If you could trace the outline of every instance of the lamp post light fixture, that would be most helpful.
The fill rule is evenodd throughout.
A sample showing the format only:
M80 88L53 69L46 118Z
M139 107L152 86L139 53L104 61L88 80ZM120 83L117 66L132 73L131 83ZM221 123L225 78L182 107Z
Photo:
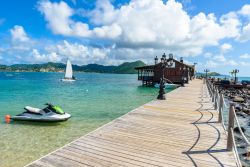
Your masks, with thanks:
M237 69L233 70L232 72L234 75L234 84L236 84L237 80L237 73L239 73L239 70Z
M169 58L167 59L166 60L166 55L165 53L162 55L161 62L162 76L160 82L159 93L157 99L161 100L165 100L166 99L165 94L164 87L165 89L164 74L165 68L169 68L169 67L173 66L173 55L171 54L169 54Z
M210 73L210 70L209 69L205 69L204 71L206 74L206 81L207 79L207 75L209 71Z

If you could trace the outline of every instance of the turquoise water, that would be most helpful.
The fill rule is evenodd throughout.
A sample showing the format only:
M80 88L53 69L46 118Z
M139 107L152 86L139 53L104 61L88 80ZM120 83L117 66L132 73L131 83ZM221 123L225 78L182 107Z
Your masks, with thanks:
M249 80L250 82L250 77L237 77L238 79L238 81L247 80ZM234 81L234 77L224 76L217 76L214 78L221 78L225 79L223 78L229 79L233 79Z
M137 81L137 75L100 74L77 73L76 76L79 79L74 83L68 83L60 82L60 78L64 75L61 73L0 73L0 163L0 167L17 167L22 166L54 150L112 120L143 104L153 99L157 96L158 90L155 88L142 87L140 82ZM29 105L42 108L45 102L50 102L61 106L64 110L72 115L72 118L66 122L56 123L41 123L19 122L12 122L9 124L4 123L4 117L6 114L15 115L22 112L24 106Z

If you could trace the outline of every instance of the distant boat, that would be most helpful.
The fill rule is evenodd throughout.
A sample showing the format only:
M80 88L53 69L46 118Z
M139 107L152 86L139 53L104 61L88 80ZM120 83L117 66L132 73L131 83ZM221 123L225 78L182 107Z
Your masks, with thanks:
M65 72L65 77L62 79L60 80L68 82L72 82L76 80L74 76L73 75L72 65L69 59L68 58Z
M173 89L178 87L179 86L175 84L165 83L164 86L165 84L165 89ZM155 84L154 87L159 88L160 86L160 84Z

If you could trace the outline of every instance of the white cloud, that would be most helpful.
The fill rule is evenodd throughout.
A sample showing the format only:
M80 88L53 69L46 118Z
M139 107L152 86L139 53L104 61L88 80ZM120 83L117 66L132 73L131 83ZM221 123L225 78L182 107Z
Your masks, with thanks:
M246 42L250 40L250 23L246 25L242 28L242 30L241 34L238 38L238 40L241 42Z
M244 66L250 67L250 62L239 62L239 65Z
M213 68L218 66L220 65L216 62L212 60L208 60L205 64L204 66L207 68Z
M89 14L88 14L91 18L91 22L95 24L96 25L101 25L106 24L104 25L115 23L113 22L117 19L119 12L119 10L116 10L112 4L111 4L109 0L97 0L95 9L89 12Z
M232 45L227 43L225 43L221 45L220 48L222 52L226 52L232 49Z
M62 1L58 3L53 3L49 1L40 1L38 5L39 6L38 8L41 13L44 14L45 18L48 22L48 27L56 34L60 34L68 36L89 36L90 34L88 25L80 22L75 22L69 18L74 14L74 10L67 5L68 4L63 1Z
M249 16L250 18L250 5L248 4L244 5L241 9L241 10L238 11L238 13L244 16Z
M225 65L233 66L237 66L239 64L234 60L227 60L225 63Z
M224 35L224 38L235 38L239 36L240 34L240 29L241 23L239 19L237 14L234 12L230 12L226 14L222 16L221 15L220 21L222 30L221 32L223 37Z
M211 68L220 67L220 68L224 66L225 67L232 66L236 66L241 65L241 63L237 63L235 60L231 60L222 61L214 59L215 60L209 60L205 63L205 67L207 68ZM248 63L245 63L246 66ZM223 60L223 58L221 59Z
M242 59L250 59L250 54L244 53L246 54L240 55L241 60Z
M95 35L99 38L106 38L113 39L119 36L122 32L122 30L120 26L115 23L109 26L104 26L100 28L99 27L95 28L94 29L93 31Z
M225 62L226 60L225 56L222 54L218 55L217 55L212 58L215 60L221 62Z
M235 13L229 13L222 16L218 21L214 14L208 14L200 13L192 17L184 10L182 4L174 0L170 0L165 3L161 0L133 0L128 3L116 9L108 0L98 0L94 9L86 14L90 21L96 25L93 29L90 29L88 24L78 21L73 20L72 16L74 15L75 11L62 1L59 3L53 3L49 1L40 1L39 5L39 9L44 16L48 23L48 27L56 34L70 36L107 39L116 44L117 48L144 48L163 49L168 48L173 52L184 55L197 55L202 53L205 46L218 46L219 40L227 38L236 38L239 34L239 28L240 23Z
M14 42L25 42L29 41L29 38L26 33L23 27L18 25L16 25L10 30L12 39Z
M52 52L48 54L41 54L37 49L33 49L30 55L31 57L32 58L28 60L32 63L52 62L57 62L61 61L61 57L57 54L58 53Z
M77 21L72 20L71 17L74 15L75 11L71 8L68 5L68 4L62 1L58 3L53 3L49 1L40 1L38 7L39 11L45 16L45 18L48 22L48 28L50 28L53 32L53 33L67 36L84 37L109 38L114 38L120 35L121 33L121 29L117 24L113 23L113 24L108 26L96 27L92 30L89 29L89 25L85 23Z
M214 13L206 14L202 12L192 16L187 13L183 8L182 4L174 0L170 0L166 2L162 0L132 0L128 3L116 8L109 0L97 0L95 9L85 12L87 18L92 24L90 25L80 20L79 17L75 17L77 10L72 8L64 1L56 2L52 2L48 0L43 0L38 3L38 8L46 20L48 28L55 34L73 37L94 39L96 43L105 41L105 47L99 48L75 42L75 44L65 40L60 42L47 44L37 44L40 46L18 45L13 45L10 49L22 50L22 53L27 53L27 61L43 62L52 61L63 61L67 58L70 58L74 64L86 64L90 63L113 64L118 64L125 61L142 60L153 65L153 59L156 55L160 56L164 52L171 52L177 55L184 56L195 56L203 53L204 48L210 46L214 46L219 48L221 52L213 56L209 51L203 54L208 61L205 65L212 67L223 65L231 65L233 66L237 64L234 60L228 60L224 53L232 49L232 45L228 43L227 39L237 39L243 41L249 40L250 29L250 25L245 23L241 23L239 19L241 14L247 15L247 11L243 12L231 12L217 18ZM16 26L10 31L16 32L15 39L21 43L30 43L27 41L32 41L28 36L22 26Z
M67 59L67 58L71 59L73 63L78 64L83 64L94 63L103 61L105 62L110 52L110 48L97 48L80 44L78 43L69 43L68 41L64 40L64 41L59 43L55 45L50 46L46 48L46 51L49 53L55 52L56 54L60 55L61 60Z
M204 55L205 58L211 58L212 57L212 53L208 52L207 51Z

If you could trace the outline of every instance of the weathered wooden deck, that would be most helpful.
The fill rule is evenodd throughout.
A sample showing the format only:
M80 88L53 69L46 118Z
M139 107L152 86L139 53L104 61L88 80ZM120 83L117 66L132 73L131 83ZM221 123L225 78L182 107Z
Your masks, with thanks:
M71 143L28 165L30 167L67 167L90 166L181 166L185 166L189 167L193 166L222 167L236 166L235 154L226 150L226 135L221 124L217 123L218 112L214 110L208 94L206 86L198 79L183 87L179 88L168 94L166 101L161 101L155 100L148 103L111 122Z

